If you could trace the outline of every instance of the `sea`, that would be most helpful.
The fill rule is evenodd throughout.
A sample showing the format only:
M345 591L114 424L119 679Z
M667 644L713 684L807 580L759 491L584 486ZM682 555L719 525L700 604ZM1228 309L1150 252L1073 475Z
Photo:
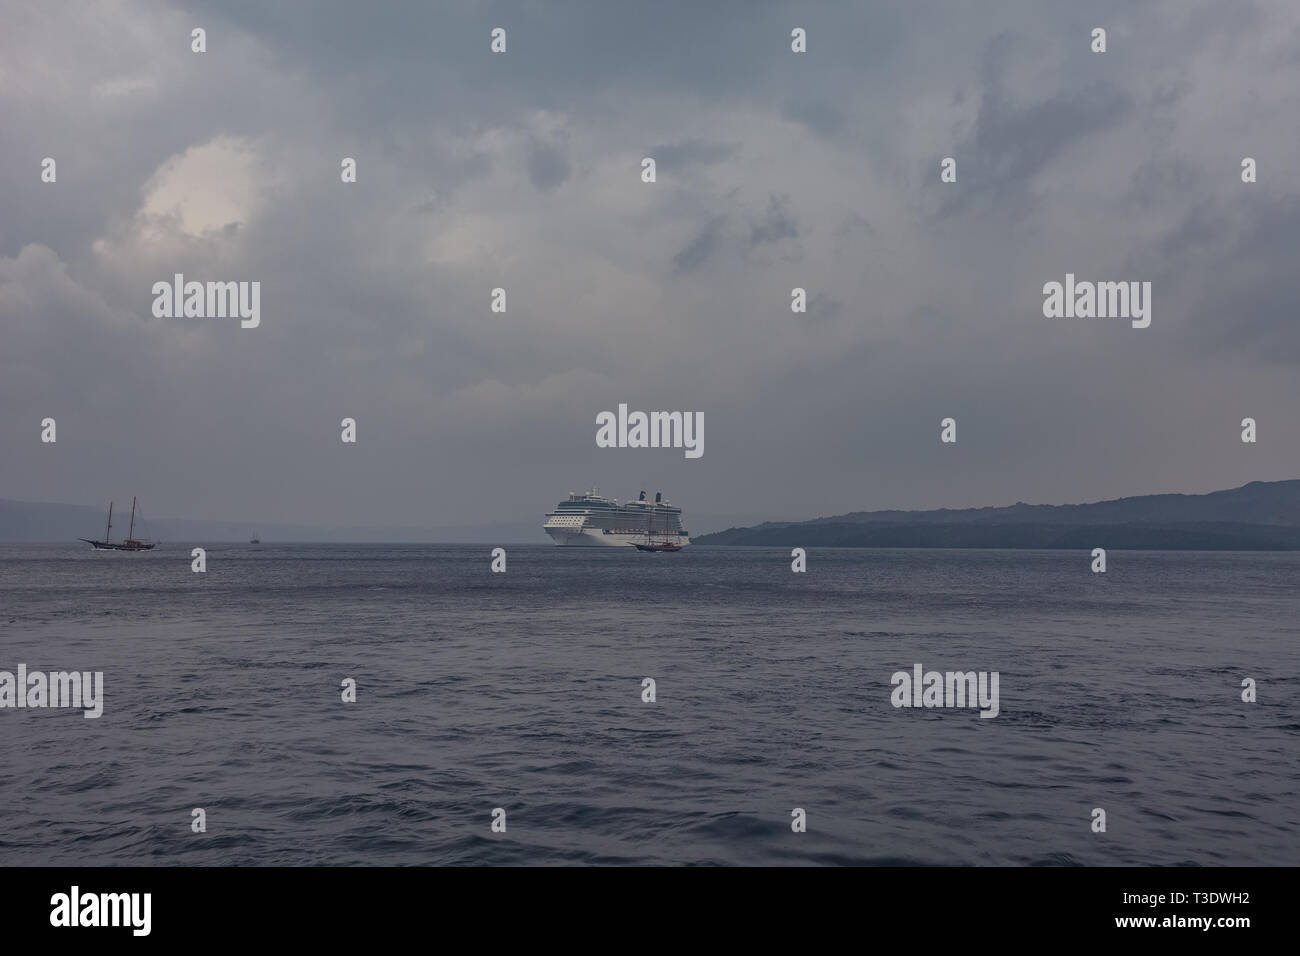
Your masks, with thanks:
M1062 551L809 549L805 573L793 573L790 549L692 546L676 554L505 544L506 572L491 572L491 545L211 544L198 574L188 544L165 544L150 553L99 552L74 544L0 545L0 671L103 671L103 716L86 720L81 709L0 708L0 865L203 865L1293 865L1300 861L1300 553L1109 552L1106 573L1093 573L1090 553ZM923 670L998 673L998 716L981 718L979 707L894 707L894 675Z

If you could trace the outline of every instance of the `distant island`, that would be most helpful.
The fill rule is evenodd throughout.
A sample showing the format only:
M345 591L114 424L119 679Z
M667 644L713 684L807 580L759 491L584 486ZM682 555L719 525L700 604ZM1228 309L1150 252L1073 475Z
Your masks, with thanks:
M858 512L797 522L768 522L751 527L731 529L694 538L698 545L806 547L1069 549L1218 550L1300 550L1300 479L1271 482L1252 482L1238 488L1198 495L1166 494L1138 496L1080 505L1017 505L954 510Z

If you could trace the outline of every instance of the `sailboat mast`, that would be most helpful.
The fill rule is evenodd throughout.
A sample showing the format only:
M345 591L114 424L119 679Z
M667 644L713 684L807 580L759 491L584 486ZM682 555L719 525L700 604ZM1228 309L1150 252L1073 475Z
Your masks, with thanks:
M110 500L110 507L106 526L105 539L105 543L108 543L111 539L110 535L111 529L111 520L113 503Z
M133 530L134 524L134 516L136 508L136 497L133 495L133 501L131 517L130 528L128 537L132 540L134 540L134 534Z

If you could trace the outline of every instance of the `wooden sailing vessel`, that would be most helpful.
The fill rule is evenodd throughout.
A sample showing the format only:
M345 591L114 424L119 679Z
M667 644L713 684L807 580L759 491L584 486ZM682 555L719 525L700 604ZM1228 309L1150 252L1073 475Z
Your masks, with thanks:
M640 551L647 552L673 552L682 550L684 546L664 536L659 542L655 542L652 535L653 513L653 507L647 507L647 516L646 543L633 542L635 548Z
M113 503L110 502L104 540L100 541L89 539L78 539L90 544L97 550L129 551L133 552L153 549L158 542L136 539L134 535L134 528L137 506L135 497L133 497L132 511L128 536L120 542L114 543L111 539L111 523Z

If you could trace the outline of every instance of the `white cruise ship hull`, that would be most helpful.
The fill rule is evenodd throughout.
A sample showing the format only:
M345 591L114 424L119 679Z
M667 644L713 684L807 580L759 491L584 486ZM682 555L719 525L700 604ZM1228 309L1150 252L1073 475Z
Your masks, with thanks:
M638 543L645 543L647 535L588 529L578 531L555 528L545 528L555 544L568 547L631 547ZM672 539L683 546L690 544L688 536L677 536Z

